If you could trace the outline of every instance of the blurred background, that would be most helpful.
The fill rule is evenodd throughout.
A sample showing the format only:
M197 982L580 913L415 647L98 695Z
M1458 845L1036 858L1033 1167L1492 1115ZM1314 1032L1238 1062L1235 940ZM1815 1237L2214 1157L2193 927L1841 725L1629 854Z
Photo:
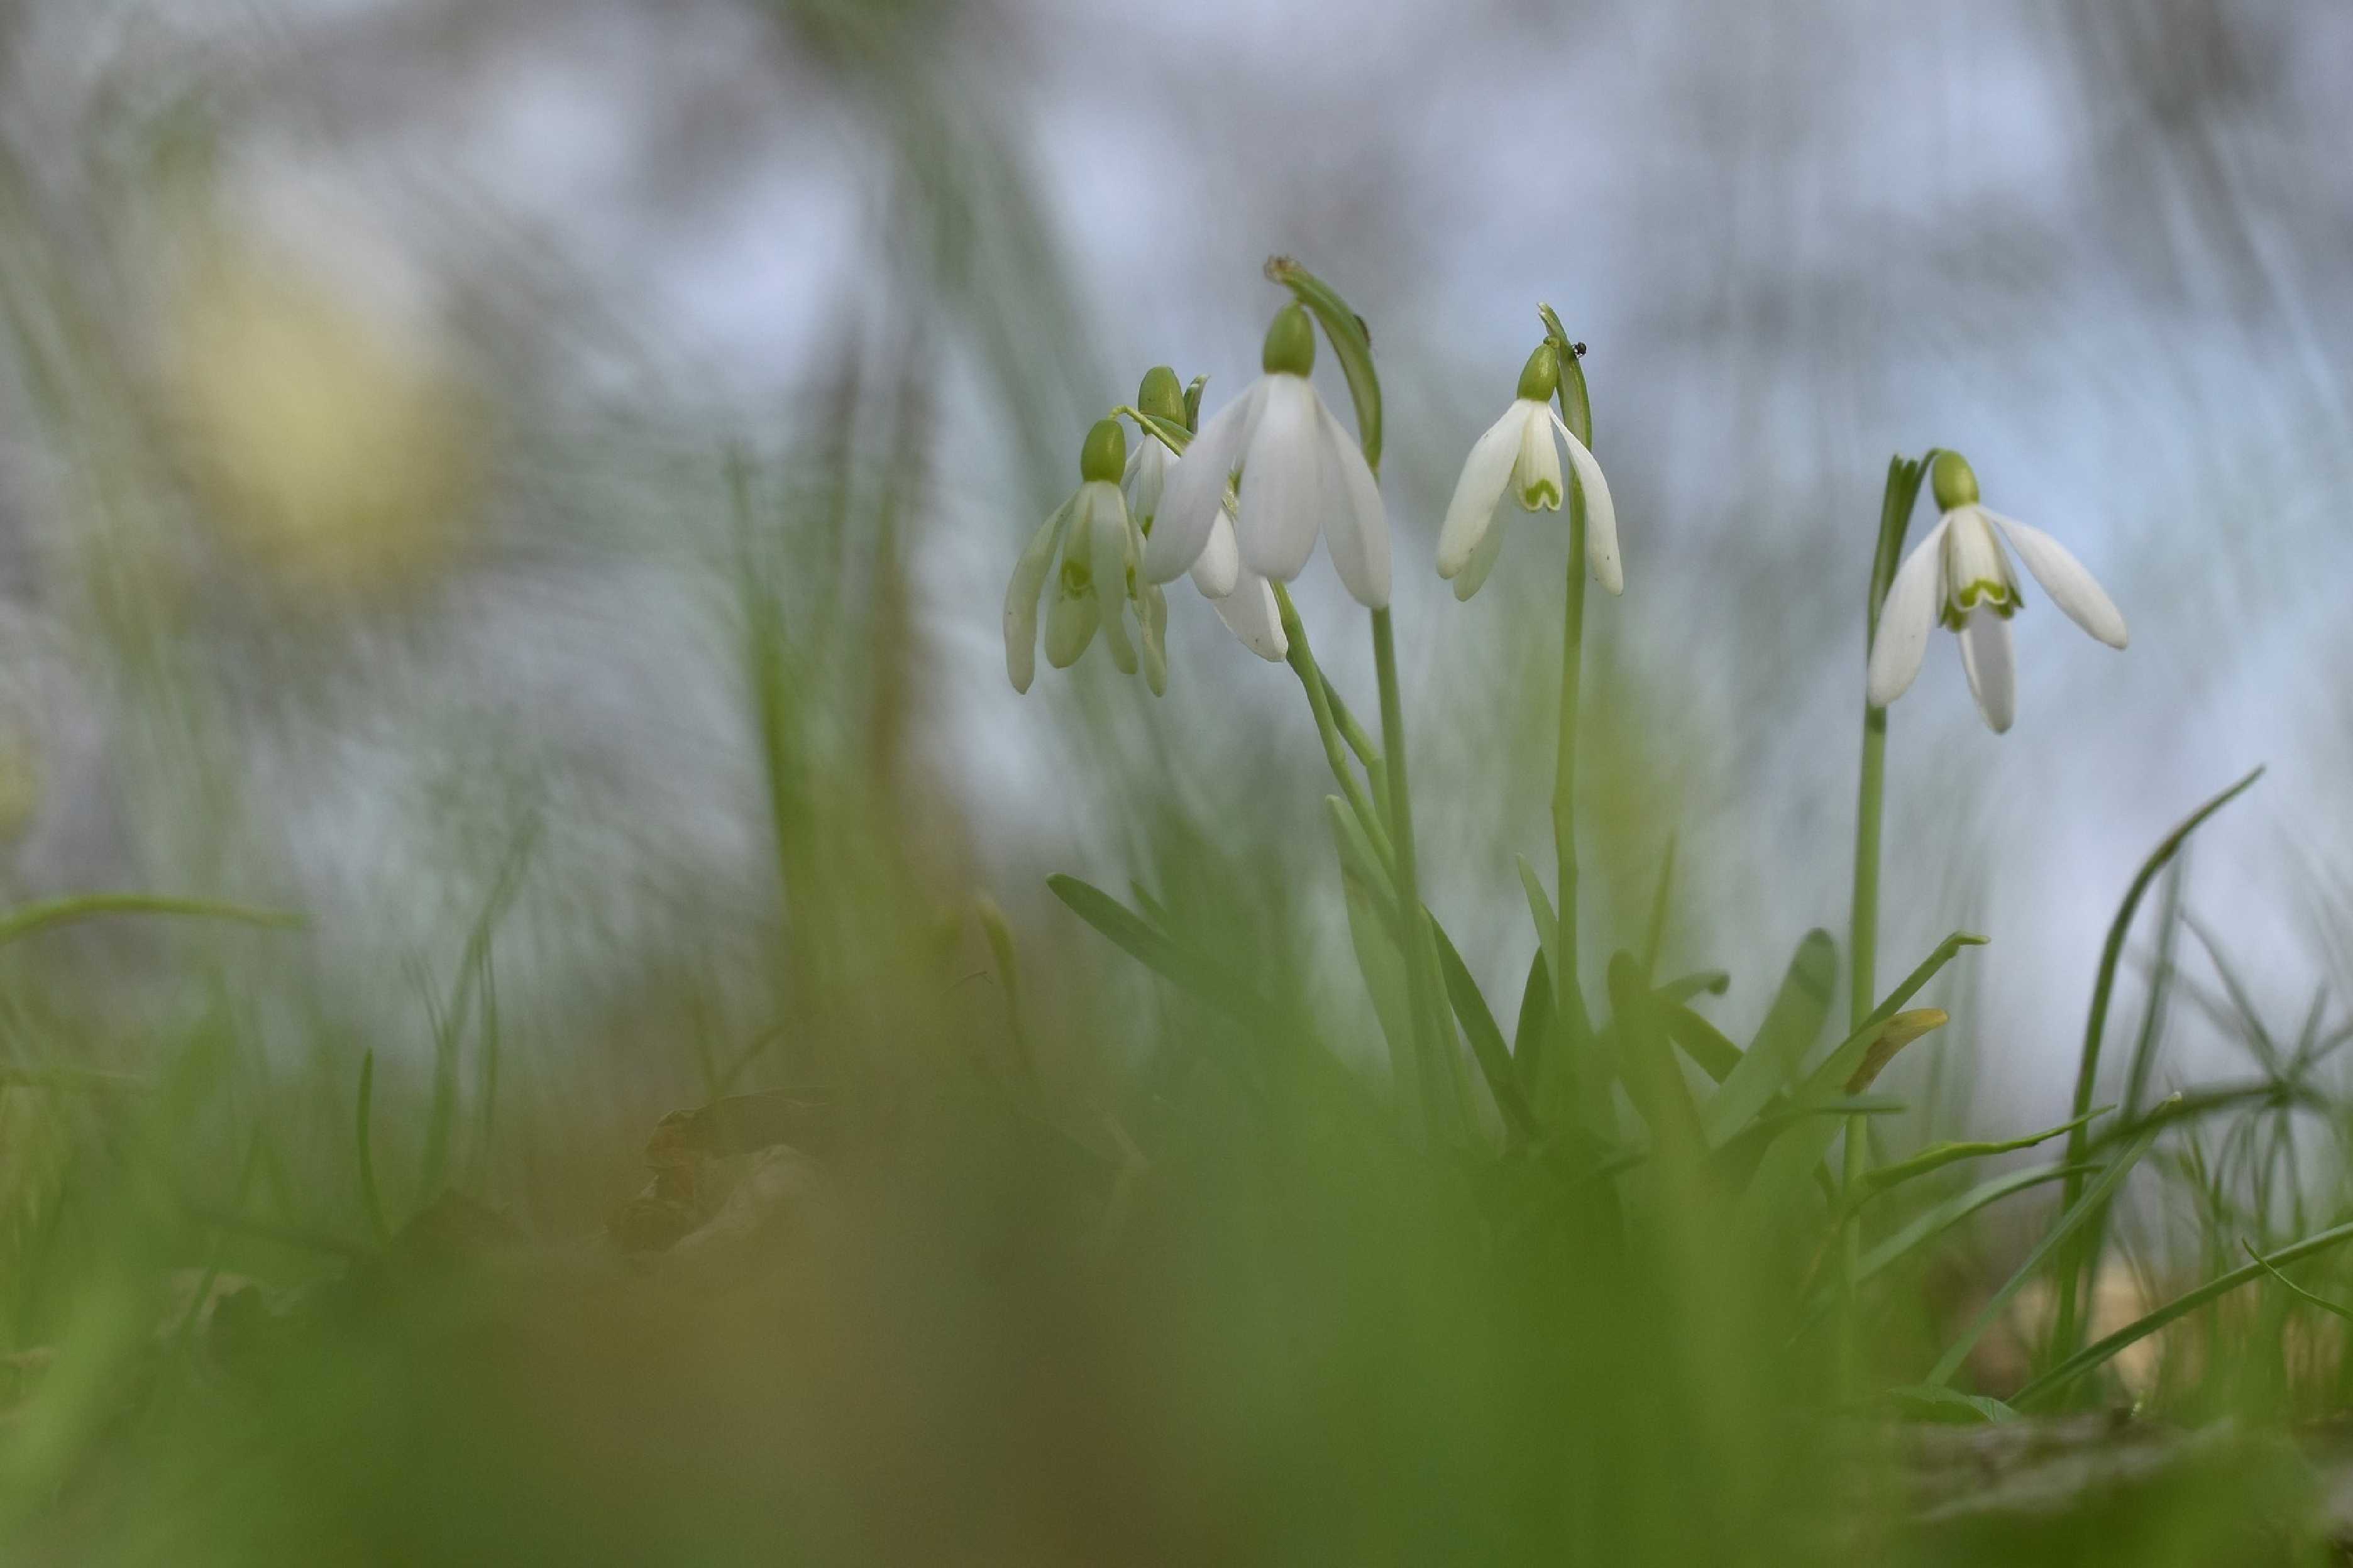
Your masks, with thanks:
M1558 517L1512 518L1503 571L1459 605L1432 569L1437 518L1553 307L1587 345L1596 449L1611 479L1624 596L1589 601L1584 755L1584 971L1641 948L1672 861L1659 973L1730 972L1699 1006L1734 1041L1797 1041L1820 1020L1758 1028L1792 952L1844 951L1862 685L1862 602L1891 456L1965 452L1994 508L2047 529L2082 557L2129 618L2118 655L2081 635L2028 584L2009 734L1979 722L1947 638L1893 714L1883 985L1947 931L1988 933L1922 994L1949 1026L1878 1086L1905 1100L1874 1127L1892 1154L1963 1130L2012 1133L2059 1121L2104 936L2126 884L2193 806L2261 763L2263 780L2203 830L2126 946L2100 1099L2220 1082L2119 1202L2113 1247L2086 1249L2094 1331L2353 1214L2353 12L2335 1L1110 6L1052 0L0 0L0 911L98 889L299 911L301 931L122 915L38 930L0 912L0 1536L28 1561L1746 1561L1776 1521L1896 1518L1878 1440L1861 1459L1819 1440L1864 1375L1906 1384L1957 1344L1962 1384L2007 1397L2083 1337L2052 1328L2050 1284L1995 1292L2053 1206L2046 1185L1948 1232L1984 1188L1958 1166L1856 1227L1890 1260L1861 1309L1831 1310L1821 1119L1781 1118L1745 1212L1670 1155L1598 1180L1556 1142L1417 1151L1377 1089L1388 1058L1360 981L1321 798L1331 786L1292 673L1242 647L1175 584L1166 694L1093 655L1011 690L1000 606L1023 541L1073 485L1088 423L1171 363L1217 408L1256 374L1271 252L1299 258L1368 321L1388 397L1385 490L1425 893L1507 1021L1535 942L1514 858L1546 857L1564 573ZM2343 1411L2353 1380L2338 1327L2352 1274L2293 1301L2267 1280L2069 1388L2193 1423ZM1149 976L1047 892L1076 872L1143 910L1233 986L1215 1002ZM1335 684L1375 710L1366 619L1320 559L1296 599ZM2137 1564L2239 1528L2172 1481L2098 1527ZM792 1124L765 1142L680 1149L731 1092L768 1091Z
M2141 854L2195 803L2260 762L2271 773L2201 844L2187 898L2290 1032L2347 937L2347 553L2352 15L2327 1L1958 5L1099 5L916 0L14 4L0 11L0 831L11 898L111 886L234 897L309 913L301 944L238 949L269 981L239 1002L265 1050L377 1048L394 1082L434 1051L420 975L448 971L505 868L528 857L501 929L498 994L508 1047L632 1129L693 1078L694 1038L757 1026L793 849L773 767L784 705L807 789L843 795L908 851L934 914L987 891L1012 912L1048 1010L1113 958L1041 892L1051 868L1122 887L1173 819L1202 826L1348 977L1313 731L1287 671L1251 659L1190 594L1176 595L1172 689L1158 702L1093 658L1017 698L1000 670L999 598L1019 543L1071 483L1083 425L1159 361L1208 377L1212 408L1255 374L1269 252L1297 255L1366 315L1386 379L1400 626L1430 897L1484 979L1515 981L1532 948L1511 858L1542 859L1563 542L1555 519L1517 522L1494 584L1458 607L1427 565L1461 456L1504 403L1547 300L1582 339L1630 586L1595 609L1588 965L1639 922L1671 833L1681 846L1668 964L1731 969L1730 1017L1752 1021L1799 933L1844 924L1862 662L1861 601L1887 457L1946 444L1974 459L1988 502L2064 539L2127 612L2131 651L2101 649L2029 590L2016 730L1985 732L1943 638L1894 715L1883 969L1896 973L1954 924L1990 932L1960 1022L1989 1113L2060 1102L2104 926ZM58 939L34 957L134 1055L167 937L111 930ZM1319 562L1298 597L1334 678L1371 708L1363 621ZM798 651L786 697L745 677L743 640L778 632ZM2169 1059L2194 1066L2214 1029L2181 1009ZM743 519L776 521L747 596ZM1370 1017L1340 983L1318 1002L1364 1032Z

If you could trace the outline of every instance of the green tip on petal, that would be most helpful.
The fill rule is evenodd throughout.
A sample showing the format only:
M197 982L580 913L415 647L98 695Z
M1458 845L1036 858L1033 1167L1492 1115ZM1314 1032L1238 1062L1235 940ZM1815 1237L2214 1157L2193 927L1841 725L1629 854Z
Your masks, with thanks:
M1932 484L1936 505L1942 512L1975 503L1979 500L1978 484L1970 465L1957 451L1938 450L1932 468Z
M1261 357L1262 369L1269 374L1289 374L1304 376L1312 371L1315 348L1313 322L1303 308L1293 302L1277 313L1266 334Z
M1116 484L1122 479L1126 456L1124 432L1117 421L1106 418L1096 422L1090 431L1082 447L1080 465L1082 482L1103 481Z
M1187 426L1185 394L1173 367L1157 364L1146 373L1140 384L1136 401L1136 407L1145 414L1180 427Z
M1559 384L1559 363L1557 351L1549 341L1539 344L1528 358L1520 375L1516 395L1519 399L1548 402Z

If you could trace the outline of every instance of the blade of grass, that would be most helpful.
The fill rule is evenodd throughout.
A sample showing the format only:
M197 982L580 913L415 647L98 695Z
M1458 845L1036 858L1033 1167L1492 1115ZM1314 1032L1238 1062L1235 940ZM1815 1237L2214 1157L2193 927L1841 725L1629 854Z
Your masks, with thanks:
M100 893L79 895L21 906L0 915L0 945L45 930L112 914L161 914L224 921L276 929L296 929L306 923L302 915L210 900L132 893Z
M2154 1129L2125 1146L2090 1185L2060 1215L2054 1225L2010 1279L1990 1298L1962 1334L1948 1348L1923 1381L1929 1385L1944 1385L1957 1373L1980 1337L2000 1315L2018 1290L2048 1261L2122 1183L2160 1134Z
M2323 1231L2198 1287L2073 1354L2030 1382L2010 1398L2010 1405L2022 1410L2042 1402L2133 1344L2243 1285L2282 1267L2353 1239L2353 1222Z
M2014 1139L1990 1142L1951 1142L1932 1146L1904 1161L1874 1168L1865 1176L1865 1184L1873 1195L1958 1162L2002 1154L2030 1148L2066 1132L2115 1108L2102 1106L2080 1121L2073 1121Z
M2070 1117L2082 1118L2091 1110L2104 1035L2117 970L2129 928L2148 886L2202 824L2262 777L2260 766L2200 805L2160 841L2137 871L2109 928L2097 971L2081 1051ZM2052 1345L2063 1355L2073 1346L2080 1331L2076 1309L2080 1285L2097 1259L2103 1226L2087 1230L2084 1244L2065 1256L2058 1275L2058 1307ZM2070 1135L2065 1159L2071 1164L2084 1162L2087 1142L2083 1128ZM2063 1195L2062 1216L2075 1213L2082 1184L2071 1179Z

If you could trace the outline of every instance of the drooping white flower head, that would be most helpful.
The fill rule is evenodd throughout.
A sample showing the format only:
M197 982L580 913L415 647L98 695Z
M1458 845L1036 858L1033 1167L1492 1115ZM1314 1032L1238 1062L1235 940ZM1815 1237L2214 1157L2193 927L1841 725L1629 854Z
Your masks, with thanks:
M1599 464L1551 405L1559 374L1557 352L1548 341L1534 351L1524 369L1514 402L1472 447L1441 526L1437 561L1440 576L1452 581L1457 600L1468 600L1485 581L1500 553L1504 533L1499 512L1507 494L1527 511L1559 510L1564 495L1558 444L1564 445L1587 503L1587 560L1594 579L1614 595L1623 591L1613 503Z
M1271 661L1281 661L1287 654L1287 642L1269 581L1242 566L1232 524L1233 486L1227 486L1206 543L1187 569L1196 586L1231 631L1254 652ZM1146 554L1159 518L1168 477L1176 466L1176 454L1147 426L1128 463L1124 481L1130 510L1145 541ZM1187 426L1186 401L1172 368L1159 366L1147 373L1139 389L1137 408L1153 418L1182 429ZM1157 584L1147 584L1149 593L1159 594Z
M1303 568L1321 535L1351 595L1370 608L1386 607L1390 593L1389 539L1377 481L1358 445L1340 426L1307 380L1314 353L1314 329L1304 310L1293 303L1279 312L1265 339L1261 377L1202 426L1170 474L1144 556L1144 576L1162 584L1194 567L1209 549L1231 484L1234 494L1232 530L1238 567L1264 579L1290 581ZM1196 581L1214 598L1231 597L1233 589L1198 577Z
M1052 603L1046 610L1044 637L1048 661L1059 669L1075 663L1100 632L1118 669L1131 675L1142 667L1155 695L1166 689L1165 600L1156 588L1141 582L1136 574L1144 541L1120 487L1126 441L1116 420L1097 421L1082 447L1080 487L1067 502L1042 523L1024 550L1008 589L1004 616L1008 674L1017 692L1026 692L1034 676L1040 600L1050 572L1055 583ZM1133 612L1138 635L1132 640L1124 617Z
M1974 472L1957 453L1940 450L1932 466L1932 482L1942 519L1903 562L1883 602L1869 657L1868 701L1883 708L1907 690L1917 675L1932 629L1939 622L1957 634L1968 682L1984 721L1996 734L2008 731L2015 715L2015 672L2010 621L2022 605L2018 580L2002 545L2005 540L2063 612L2096 639L2121 650L2129 638L2125 619L2096 582L2073 556L2046 532L1982 508Z

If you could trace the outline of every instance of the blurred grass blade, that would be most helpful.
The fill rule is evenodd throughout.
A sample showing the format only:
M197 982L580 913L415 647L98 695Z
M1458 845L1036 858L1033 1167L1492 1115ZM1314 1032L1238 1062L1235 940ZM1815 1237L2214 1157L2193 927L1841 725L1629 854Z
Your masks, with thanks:
M1729 990L1730 977L1726 971L1694 971L1655 987L1654 993L1665 1003L1683 1005L1701 994L1723 995Z
M305 922L302 915L211 900L130 893L97 893L73 896L21 906L0 915L0 945L41 931L111 914L159 914L217 920L278 929L298 928Z
M1737 1069L1743 1059L1743 1051L1706 1020L1686 1006L1667 1001L1663 996L1659 996L1666 1029L1671 1038L1720 1087Z
M1448 994L1501 1115L1515 1135L1534 1141L1540 1131L1535 1113L1525 1097L1511 1056L1493 1016L1453 943L1434 917L1429 921Z
M2012 1396L2010 1403L2021 1410L2042 1403L2136 1342L2242 1286L2279 1268L2353 1238L2353 1222L2316 1234L2195 1289L2084 1349L2031 1381Z
M1620 1071L1630 1098L1652 1132L1654 1157L1664 1153L1683 1163L1695 1162L1706 1148L1697 1110L1672 1051L1656 1004L1641 976L1638 960L1622 950L1610 957L1607 982L1620 1047Z
M1556 997L1564 994L1565 965L1570 959L1562 952L1560 926L1555 909L1534 867L1524 855L1516 858L1516 867L1542 952L1551 970L1552 990Z
M1244 990L1208 963L1153 928L1103 890L1077 878L1058 873L1047 879L1049 888L1063 904L1099 932L1159 974L1238 1018L1249 1020L1262 1014Z
M1525 1092L1533 1100L1539 1092L1548 1034L1551 1027L1555 1006L1545 954L1540 948L1532 957L1523 993L1513 1040L1513 1058Z
M2065 1178L2074 1169L2095 1169L2056 1163L1996 1176L1923 1212L1866 1254L1858 1271L1858 1281L1870 1279L1989 1205L2015 1194Z
M2034 1146L2073 1130L2113 1109L2102 1106L2085 1117L2014 1139L1993 1142L1952 1142L1934 1145L1905 1160L1873 1169L1864 1178L1873 1192L1883 1192L1958 1162L2011 1152Z
M1830 1013L1837 968L1836 945L1827 931L1816 927L1802 938L1751 1045L1704 1109L1704 1121L1710 1145L1720 1147L1755 1118L1769 1100L1791 1080Z
M2307 1303L2337 1318L2353 1322L2353 1310L2330 1301L2298 1285L2258 1252L2251 1242L2242 1238L2242 1248L2253 1261L2271 1274L2277 1283Z
M2257 781L2265 770L2260 765L2200 806L2163 838L2138 868L2111 923L2102 952L2087 1017L2069 1115L2083 1119L2091 1109L2103 1039L2116 974L2130 926L2150 883L2207 820ZM2054 1338L2063 1349L2073 1343L2079 1329L2074 1311L2081 1280L2100 1252L2103 1223L2090 1227L2083 1246L2071 1255L2059 1275L2059 1316ZM2080 1128L2069 1137L2066 1163L2081 1163L2087 1149L2084 1131ZM2081 1184L2071 1179L2064 1194L2062 1214L2073 1213Z
M2121 1184L2159 1135L2159 1130L2152 1129L2124 1147L2077 1200L2061 1214L2052 1227L2004 1284L1988 1300L1967 1329L1948 1348L1923 1382L1933 1386L1947 1384L1983 1334L2000 1316L2016 1292L2056 1254L2062 1247Z

